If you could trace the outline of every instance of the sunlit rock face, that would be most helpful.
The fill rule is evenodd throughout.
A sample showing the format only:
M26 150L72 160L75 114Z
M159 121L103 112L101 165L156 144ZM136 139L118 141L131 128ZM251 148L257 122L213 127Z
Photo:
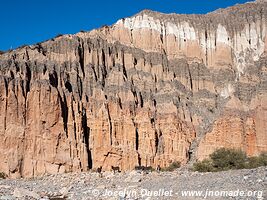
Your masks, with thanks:
M189 160L204 159L217 148L223 147L240 148L250 155L255 155L267 150L267 39L266 35L267 17L267 4L263 0L213 12L206 15L187 15L165 14L149 11L144 11L132 17L123 19L111 26L72 35L64 35L42 43L25 47L0 55L0 160L0 170L12 178L21 177L30 177L76 171L85 171L103 166L103 170L110 170L112 166L119 166L121 170L130 170L139 165L156 167L158 165L165 167L176 160L185 165Z

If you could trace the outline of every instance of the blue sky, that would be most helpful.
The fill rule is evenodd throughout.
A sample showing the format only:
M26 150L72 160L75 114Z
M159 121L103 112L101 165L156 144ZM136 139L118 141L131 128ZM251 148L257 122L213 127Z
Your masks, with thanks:
M219 8L224 8L239 3L243 3L250 0L97 0L95 1L89 0L8 0L0 0L0 50L6 50L26 44L33 44L54 37L59 34L72 34L80 31L81 30L89 30L100 27L103 25L110 25L114 23L119 19L124 17L131 16L144 9L149 9L166 13L191 13L200 14L209 12Z

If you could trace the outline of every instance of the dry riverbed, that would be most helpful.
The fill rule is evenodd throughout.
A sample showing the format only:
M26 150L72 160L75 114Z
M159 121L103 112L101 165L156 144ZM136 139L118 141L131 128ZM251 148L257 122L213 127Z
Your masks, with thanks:
M0 180L0 199L10 200L19 199L39 199L43 200L54 199L72 199L76 200L99 199L151 199L183 199L187 200L204 199L263 199L267 199L267 167L261 167L261 168L245 170L236 170L224 172L212 173L201 173L184 170L179 170L172 172L156 172L146 173L134 171L125 173L118 173L114 174L110 172L104 172L101 178L98 173L73 173L49 176L34 179Z

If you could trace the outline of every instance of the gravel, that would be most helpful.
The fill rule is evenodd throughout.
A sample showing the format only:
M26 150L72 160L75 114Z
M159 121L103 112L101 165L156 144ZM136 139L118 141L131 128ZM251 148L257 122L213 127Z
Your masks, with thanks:
M129 199L183 199L187 200L210 199L242 199L247 200L254 199L258 199L262 200L267 199L267 167L261 167L261 168L245 170L235 170L223 172L211 173L203 173L193 172L181 169L173 172L156 172L146 173L134 171L114 174L110 172L104 172L101 177L98 173L72 173L48 176L32 179L20 179L14 180L0 179L0 199L11 200L20 199L39 199L44 200L55 199L53 200L66 199L82 200L93 199L114 199L118 200ZM188 196L184 196L187 191ZM191 196L188 195L191 191Z

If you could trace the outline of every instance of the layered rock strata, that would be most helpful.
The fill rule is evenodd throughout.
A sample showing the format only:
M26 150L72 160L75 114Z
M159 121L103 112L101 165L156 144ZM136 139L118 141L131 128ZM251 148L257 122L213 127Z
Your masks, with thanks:
M159 165L165 167L176 160L186 164L189 160L204 159L218 147L228 147L241 148L251 156L267 150L267 36L267 2L259 1L220 10L204 15L191 15L163 14L146 10L132 17L120 20L112 26L106 26L93 31L61 36L41 43L20 48L0 55L0 170L12 178L21 177L29 177L75 171L85 171L102 166L104 170L110 170L111 166L118 166L123 170L131 170L138 165L155 167Z

